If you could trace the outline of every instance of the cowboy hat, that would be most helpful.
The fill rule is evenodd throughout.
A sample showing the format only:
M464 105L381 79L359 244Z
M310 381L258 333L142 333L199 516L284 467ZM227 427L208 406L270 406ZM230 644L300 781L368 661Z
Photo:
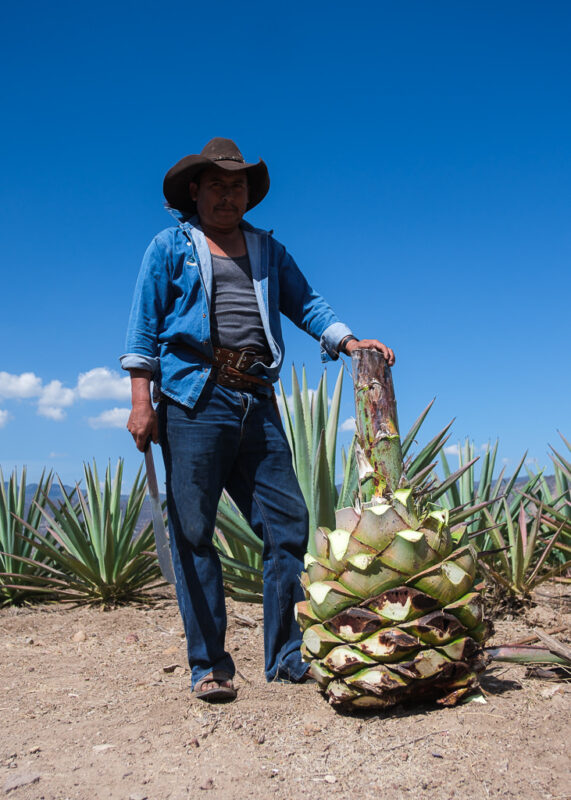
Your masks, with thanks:
M217 137L210 140L199 154L188 155L180 160L166 173L163 184L164 196L170 206L184 212L196 213L196 203L190 198L189 183L195 179L199 172L208 167L215 167L230 171L246 171L248 183L248 210L260 203L269 190L270 181L266 163L260 159L258 163L247 163L235 143L229 139Z

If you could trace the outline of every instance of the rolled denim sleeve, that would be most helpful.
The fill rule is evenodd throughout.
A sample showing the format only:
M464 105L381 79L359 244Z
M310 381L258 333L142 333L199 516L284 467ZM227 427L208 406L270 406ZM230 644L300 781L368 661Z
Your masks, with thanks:
M136 368L156 373L159 365L158 338L170 300L169 259L167 249L156 237L149 246L143 258L134 293L127 330L125 353L120 358L122 368L126 370Z
M339 355L338 347L343 338L352 334L350 328L339 320L333 310L323 297L312 288L290 254L284 249L280 267L280 310L295 324L321 342L321 361L336 360Z

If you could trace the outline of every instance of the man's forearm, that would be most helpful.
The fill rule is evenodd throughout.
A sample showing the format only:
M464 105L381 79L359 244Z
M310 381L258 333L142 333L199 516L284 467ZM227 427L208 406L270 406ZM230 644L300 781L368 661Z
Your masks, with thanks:
M131 386L131 398L132 406L141 405L152 405L151 400L150 385L152 378L152 373L141 369L130 369Z

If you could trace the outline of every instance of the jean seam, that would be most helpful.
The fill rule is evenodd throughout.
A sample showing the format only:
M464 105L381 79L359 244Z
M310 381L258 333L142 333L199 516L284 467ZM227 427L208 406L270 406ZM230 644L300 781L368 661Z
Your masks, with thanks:
M273 536L271 527L267 519L264 509L263 504L258 497L257 492L252 492L252 496L258 506L260 512L265 522L266 527L271 544L271 555L273 564L276 571L276 590L280 611L280 615L283 620L284 614L284 608L282 600L282 595L280 589L280 582L281 572L279 566L279 561L276 556L275 549L275 540Z
M280 588L280 574L279 563L275 551L275 540L272 533L271 525L270 525L262 503L254 487L242 465L240 465L240 471L250 488L252 497L258 507L260 513L263 518L265 527L271 544L271 557L276 573L276 590L280 612L280 617L284 618L284 606L282 600L282 594Z

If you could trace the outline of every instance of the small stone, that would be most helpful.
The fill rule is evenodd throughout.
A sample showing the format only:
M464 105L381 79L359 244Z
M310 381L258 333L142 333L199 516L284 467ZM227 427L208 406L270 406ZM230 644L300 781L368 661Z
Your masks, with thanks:
M20 787L37 783L40 779L40 774L35 772L26 772L22 771L10 776L4 783L3 787L5 794Z
M114 747L114 745L109 743L105 744L102 744L93 746L93 751L97 753L103 752Z
M180 665L176 663L175 663L164 666L163 669L162 667L164 673L173 673Z
M174 675L180 676L184 675L186 671L184 667L180 666L177 666L174 670Z
M195 737L188 742L188 746L191 747L195 748L199 748L200 744L197 738Z
M433 757L441 759L445 757L440 753L438 752L432 752L431 754Z
M232 727L234 730L238 730L242 728L242 723L237 720L232 723Z
M209 778L201 784L199 788L202 790L210 790L214 788L214 782L212 778Z
M324 776L324 779L327 783L332 784L336 783L337 780L335 776L330 774Z
M548 699L552 698L555 694L564 694L564 685L559 683L548 687L542 690L541 695L543 698Z
M303 733L306 736L312 736L317 733L321 732L321 727L313 723L311 723L304 726Z
M35 746L31 748L30 747L29 752L30 754L34 754L39 752L41 751L41 747L39 746Z
M28 645L33 645L34 643L34 639L31 637L26 637L25 640L25 644Z
M265 741L265 736L266 735L262 734L258 736L256 740L256 743L260 745L264 743Z
M125 643L128 644L134 644L138 642L139 638L137 634L135 633L129 633L125 638Z
M74 633L72 637L72 641L77 643L84 642L86 641L87 637L87 636L85 632L86 631L80 630L75 633Z
M144 794L138 793L133 793L129 795L129 800L147 800L148 796Z
M233 617L239 625L245 626L247 627L254 628L258 627L258 623L253 619L245 615L234 613Z

